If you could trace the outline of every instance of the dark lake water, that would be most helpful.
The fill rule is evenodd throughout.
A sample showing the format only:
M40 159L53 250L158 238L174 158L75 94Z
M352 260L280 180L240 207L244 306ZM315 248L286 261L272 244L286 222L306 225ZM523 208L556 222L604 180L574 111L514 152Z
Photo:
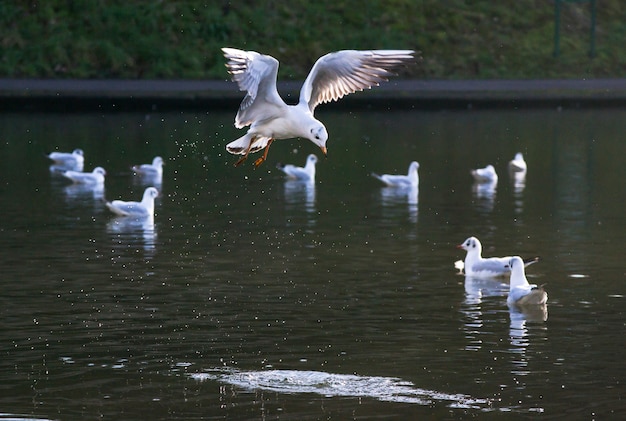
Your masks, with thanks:
M625 311L626 177L626 109L434 112L402 111L327 111L318 113L330 132L328 159L320 159L314 187L286 181L275 167L277 161L302 165L308 153L319 153L309 141L276 141L265 164L254 171L251 160L237 169L223 147L242 133L231 126L235 112L127 114L0 114L0 205L3 213L0 222L0 419L293 419L574 419L617 419L626 413ZM512 312L506 305L507 288L497 281L476 281L457 274L453 264L465 255L454 247L472 234L482 240L485 255L541 256L541 261L526 271L531 282L546 285L549 297L546 314ZM130 165L150 162L156 154L165 157L166 165L153 224L128 224L115 218L103 205L103 199L139 200L145 186L131 176ZM84 149L86 171L100 165L108 171L104 192L77 189L49 171L44 151ZM405 173L411 160L420 162L419 200L381 186L369 173ZM496 191L485 194L473 188L470 169L493 163L500 176ZM505 167L517 151L524 153L529 168L524 186L514 186Z

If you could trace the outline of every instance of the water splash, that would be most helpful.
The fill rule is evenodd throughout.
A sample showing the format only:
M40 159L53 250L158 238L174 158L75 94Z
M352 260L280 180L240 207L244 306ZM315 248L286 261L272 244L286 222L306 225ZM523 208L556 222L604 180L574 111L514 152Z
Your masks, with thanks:
M288 370L242 371L227 369L212 369L207 372L190 374L192 378L198 381L214 380L232 385L247 390L267 390L280 393L313 393L329 397L368 397L382 401L426 405L431 405L437 402L448 402L449 407L458 408L468 408L489 410L491 403L490 399L475 398L462 394L450 394L416 387L412 382L393 377L377 377L328 373L316 371Z

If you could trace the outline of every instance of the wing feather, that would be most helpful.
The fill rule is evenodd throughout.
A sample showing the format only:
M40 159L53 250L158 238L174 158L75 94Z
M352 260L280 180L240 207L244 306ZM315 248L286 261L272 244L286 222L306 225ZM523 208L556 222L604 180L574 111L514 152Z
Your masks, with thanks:
M277 91L276 82L279 64L276 59L268 55L263 55L253 51L245 51L232 48L221 48L227 61L226 66L234 82L238 84L240 90L248 92L241 103L235 121L235 127L242 128L249 125L256 120L255 110L264 108L269 103L274 105L283 106L284 104Z
M327 54L318 59L304 83L300 93L300 103L307 103L312 113L316 106L320 104L337 100L348 94L377 86L393 75L394 70L413 61L414 50L378 50L366 51L345 50Z

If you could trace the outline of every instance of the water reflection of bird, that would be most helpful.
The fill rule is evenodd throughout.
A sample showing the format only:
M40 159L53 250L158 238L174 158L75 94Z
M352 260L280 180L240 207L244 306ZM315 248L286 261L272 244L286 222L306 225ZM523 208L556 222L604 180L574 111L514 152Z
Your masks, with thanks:
M83 170L84 162L84 154L82 149L75 149L72 153L62 152L53 152L46 154L49 159L53 161L53 165L51 165L50 169L56 171L66 170L81 171Z
M144 192L143 197L141 202L116 200L106 203L107 208L116 215L123 216L150 217L154 215L154 200L159 194L157 189L153 187L148 187Z
M417 186L393 187L385 186L380 188L381 194L381 199L386 217L390 217L394 220L398 215L393 211L396 204L408 204L408 211L409 221L416 224L418 220L418 195L419 191Z
M510 260L507 266L511 271L510 286L509 294L507 300L507 305L526 306L545 305L548 299L547 294L542 285L539 287L534 284L529 284L525 275L524 264L523 260L518 256L514 256Z
M124 216L119 216L114 218L107 223L107 232L115 235L120 243L129 245L138 243L143 246L144 251L152 255L156 248L156 239L157 235L153 216L144 217Z
M508 292L508 285L499 281L494 278L484 278L472 276L465 276L464 285L467 303L478 300L479 303L481 298L486 297L503 297Z
M337 100L348 94L378 85L388 77L395 68L413 61L413 50L385 50L363 51L347 50L330 53L318 59L306 79L300 91L299 103L295 105L287 105L278 94L276 83L279 63L275 58L252 51L246 51L230 48L222 48L227 64L228 71L241 90L248 92L241 104L235 119L235 127L240 128L250 125L248 133L226 145L227 152L244 156L234 165L239 165L247 159L249 153L257 152L265 148L264 155L255 161L255 166L260 165L267 157L269 148L275 139L285 139L299 137L310 140L326 154L326 142L328 138L326 127L313 116L315 108L320 104Z
M315 184L312 180L307 181L288 179L284 183L284 190L287 204L296 205L304 204L305 210L309 213L315 212L315 207L316 189Z
M495 205L496 191L497 181L492 181L490 182L474 182L472 186L472 190L474 198L478 200L475 203L478 209L484 212L492 212Z
M102 200L104 197L104 184L72 184L66 186L63 190L67 198L73 200L91 198L97 200Z
M470 172L475 181L479 183L489 183L498 181L498 176L493 165L487 165L485 168L474 169Z
M483 317L490 310L483 308L483 299L486 297L501 297L505 296L508 289L507 285L495 279L481 278L466 276L464 281L465 295L465 299L460 311L465 315L464 328L468 342L465 349L474 351L482 348L483 340L479 337L480 331L484 324Z
M475 237L469 237L462 243L455 247L467 251L464 261L463 268L466 275L478 277L505 277L510 275L511 271L508 265L511 259L511 256L503 257L498 257L482 258L482 243ZM523 263L527 266L538 261L538 257L528 259Z
M418 168L419 170L419 163L415 161L411 162L408 170L407 175L393 175L387 174L379 175L373 172L371 175L379 180L386 185L392 187L418 187L419 183Z
M318 160L317 156L313 154L309 154L307 158L306 163L304 167L300 167L290 164L285 165L281 163L277 163L277 168L286 174L289 179L304 181L314 181L316 172L316 164Z
M103 185L104 183L106 172L102 167L97 167L91 172L67 171L63 172L63 176L70 180L74 183L78 184L93 185Z

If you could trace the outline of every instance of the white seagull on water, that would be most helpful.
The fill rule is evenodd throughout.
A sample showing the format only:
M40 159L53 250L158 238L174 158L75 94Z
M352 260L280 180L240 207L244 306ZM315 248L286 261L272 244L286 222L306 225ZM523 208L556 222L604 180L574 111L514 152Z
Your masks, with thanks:
M136 165L132 166L132 169L135 174L140 175L152 177L158 177L162 176L164 162L161 156L156 156L153 160L151 164L146 164Z
M300 137L309 140L318 146L326 156L328 135L326 128L313 114L317 105L337 100L348 94L378 85L392 75L394 69L413 61L414 50L376 50L368 51L346 50L326 54L317 60L301 88L298 105L287 105L278 93L276 84L279 62L271 56L232 48L221 48L228 61L226 65L230 74L241 90L247 92L235 118L235 128L250 127L246 134L226 146L227 152L244 156L235 163L236 167L246 160L249 154L265 148L263 156L254 162L256 167L265 161L270 146L275 139L286 139Z
M524 263L519 256L512 257L507 265L507 269L511 271L510 288L507 300L507 305L516 305L520 306L531 305L542 305L546 304L548 297L542 286L538 287L537 285L529 283L525 275Z
M84 164L84 154L82 149L75 149L72 153L64 152L51 152L46 155L49 159L53 161L55 166L60 169L71 169L79 171L82 171Z
M97 167L91 172L85 172L71 171L71 170L63 172L63 176L69 179L73 182L77 184L82 184L95 186L98 185L103 185L106 172L102 167Z
M318 160L317 156L313 154L308 155L306 163L304 167L300 167L293 165L289 164L285 165L281 163L277 164L277 168L282 171L286 174L288 178L296 180L305 181L315 181L316 164Z
M522 153L518 152L515 156L513 160L509 161L509 170L512 172L526 172L527 168L527 165L525 161Z
M497 174L493 165L488 165L483 168L475 169L471 170L471 174L476 182L483 183L493 183L497 182L498 178Z
M496 257L484 258L481 256L482 250L482 246L479 240L475 237L469 237L461 244L457 245L457 248L466 250L467 253L464 261L463 268L466 276L479 277L506 277L512 272L508 266L512 256L502 257ZM527 266L538 261L539 257L535 257L524 262L525 266Z
M397 187L417 187L419 183L418 171L419 167L419 162L414 161L410 164L407 175L391 175L387 174L379 175L374 173L370 174L388 186Z
M154 213L154 200L159 195L158 190L154 187L148 187L144 192L142 202L115 200L111 202L106 202L106 205L109 210L117 215L122 216L153 217Z

